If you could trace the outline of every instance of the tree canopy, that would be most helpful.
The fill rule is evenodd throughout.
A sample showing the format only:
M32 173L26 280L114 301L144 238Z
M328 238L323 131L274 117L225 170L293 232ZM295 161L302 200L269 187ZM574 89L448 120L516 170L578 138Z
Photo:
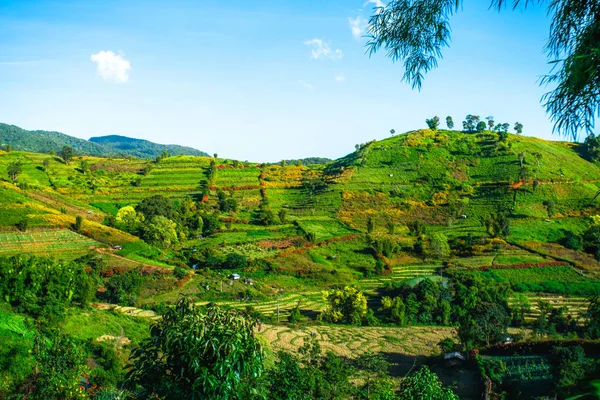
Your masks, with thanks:
M245 313L235 310L223 310L216 306L209 306L206 310L194 306L190 300L181 299L175 307L167 310L162 320L151 328L150 335L132 354L133 367L129 375L130 379L141 386L148 395L154 393L166 399L227 399L240 398L246 380L260 376L263 369L263 350L254 332L258 322Z

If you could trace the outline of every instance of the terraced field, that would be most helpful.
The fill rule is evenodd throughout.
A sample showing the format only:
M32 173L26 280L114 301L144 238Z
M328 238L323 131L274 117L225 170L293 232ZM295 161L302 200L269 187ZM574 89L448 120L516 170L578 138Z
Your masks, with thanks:
M574 296L566 296L546 294L529 294L526 296L529 300L531 305L531 311L526 314L525 319L528 321L534 321L540 314L538 302L541 300L549 302L553 308L566 307L566 314L576 319L582 317L587 310L590 301L586 297ZM512 306L515 302L514 298L508 302Z
M264 325L261 333L269 342L273 348L295 351L304 344L306 339L314 336L324 350L331 350L340 355L348 357L354 357L367 351L393 353L409 356L425 356L437 354L437 344L440 340L453 335L453 328L439 327L409 327L405 328L387 327L364 327L360 328L337 326L313 326L301 328L296 328L281 326Z
M440 265L403 265L401 266L395 266L391 275L368 279L364 279L360 281L360 286L366 289L372 289L383 286L387 282L407 280L423 277L439 276L439 271L442 266Z
M315 316L325 308L325 302L320 291L311 293L297 294L282 296L279 299L256 302L251 301L247 302L241 301L225 301L227 302L218 301L218 305L235 308L244 308L251 306L257 311L266 316L270 316L275 315L279 304L280 321L286 321L292 309L299 305L300 312L306 315ZM198 305L205 305L209 302L199 302Z
M0 232L0 255L5 256L19 254L28 254L48 256L66 259L74 259L83 255L95 248L104 246L103 244L69 230L41 230L22 233L18 232Z

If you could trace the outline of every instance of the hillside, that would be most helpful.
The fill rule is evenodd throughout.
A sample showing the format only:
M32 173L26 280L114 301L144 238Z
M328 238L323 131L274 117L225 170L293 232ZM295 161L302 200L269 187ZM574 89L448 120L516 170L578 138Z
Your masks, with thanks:
M72 147L76 155L83 155L103 157L120 156L127 155L142 158L154 158L166 152L175 155L185 154L183 155L203 156L208 154L198 150L188 147L176 145L163 145L144 140L137 139L114 135L91 138L89 141L77 138L58 132L38 130L34 131L28 131L16 126L0 123L0 146L4 148L9 144L13 150L48 154L52 152L58 153L65 146Z
M93 137L88 140L93 143L99 144L118 153L122 153L141 158L155 158L165 152L174 155L207 156L208 154L196 149L189 147L177 145L166 145L154 143L146 140L132 138L116 135L107 135L109 136Z
M485 312L472 304L497 305L505 329L492 339L473 339L483 357L478 363L501 356L515 391L529 390L536 395L549 395L549 350L522 358L507 347L493 347L509 333L528 346L539 339L592 338L588 309L600 285L600 166L581 157L580 145L515 135L501 136L494 132L470 133L441 130L418 130L357 146L353 153L326 164L262 164L200 156L176 155L152 159L77 157L69 164L46 154L18 151L0 152L0 255L29 254L75 260L93 274L98 289L95 309L69 307L62 330L86 342L106 335L141 342L150 319L185 296L199 305L210 303L247 310L266 324L263 335L275 350L296 351L306 338L315 336L322 346L348 358L372 350L392 359L394 377L403 377L427 356L445 382L456 382L465 373L435 365L440 339L451 338L466 349L467 345L454 332L465 322L466 315L480 318ZM352 320L334 320L329 313L333 304L322 293L351 286L365 295L365 313ZM474 384L456 388L461 399L481 398ZM22 169L15 182L8 175L8 167L18 161ZM521 363L538 372L520 379ZM131 346L116 349L125 360ZM241 275L242 279L230 279L232 272Z
M58 132L38 130L34 131L28 131L16 126L0 123L0 145L3 147L10 145L12 149L30 152L42 153L59 152L63 146L69 146L73 148L76 153L97 156L108 156L113 154L104 146Z

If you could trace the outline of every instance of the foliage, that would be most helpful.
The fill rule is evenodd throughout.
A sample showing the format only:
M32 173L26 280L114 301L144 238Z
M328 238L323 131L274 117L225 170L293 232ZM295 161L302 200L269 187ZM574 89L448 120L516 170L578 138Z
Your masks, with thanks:
M563 1L565 2L548 2L548 12L552 19L551 29L546 47L549 60L554 66L552 73L543 79L543 83L551 84L554 90L545 96L545 106L555 123L555 130L576 138L579 131L584 130L588 133L592 132L594 125L594 118L598 111L600 83L595 72L599 69L600 58L596 40L599 28L597 3L593 2ZM367 45L371 55L384 47L393 61L401 61L405 70L403 79L420 90L424 74L436 66L439 59L442 55L442 48L447 47L450 41L450 18L462 8L462 1L438 0L434 1L426 0L409 1L395 0L380 8L370 17L368 30L369 38ZM500 10L509 0L493 0L491 5ZM516 9L522 3L525 7L532 2L511 1Z
M152 326L149 337L131 354L132 368L127 376L130 380L140 386L147 395L154 393L166 399L199 398L229 399L238 397L250 380L259 376L263 368L263 350L254 333L257 322L242 312L234 310L223 310L216 306L210 306L205 310L194 306L189 300L181 299L175 308L167 310L161 321Z
M22 165L19 161L15 161L15 162L10 163L7 168L7 171L8 175L13 182L16 183L19 175L22 173Z
M333 290L323 292L323 298L328 302L328 307L320 316L323 320L336 323L342 323L356 325L361 325L367 313L367 300L363 293L358 289L351 287L346 287L342 290Z
M85 354L80 343L59 333L53 332L49 338L42 336L37 336L34 351L38 364L38 374L35 380L36 389L35 398L44 399L83 399L87 398L87 394L81 386L81 379L83 374L87 369L85 366Z
M323 354L321 347L315 339L305 341L304 345L298 350L299 357L281 350L277 355L277 361L273 367L267 371L266 378L268 393L267 398L275 400L293 399L298 400L321 399L344 399L353 393L353 387L350 381L352 370L351 366L344 360L337 356L331 351Z
M120 274L115 274L108 278L105 285L106 291L104 295L107 301L118 304L130 305L134 305L141 292L142 279L139 272L133 269L132 269Z
M172 154L180 154L194 156L208 156L208 154L199 150L189 147L177 145L166 145L154 143L146 140L132 138L116 135L107 135L109 136L93 137L89 139L90 142L98 144L102 146L108 154L122 153L141 158L154 158L166 152Z
M551 370L556 388L562 392L569 392L569 389L581 382L592 369L592 359L585 359L585 352L581 346L566 347L556 346L551 353L552 357Z
M583 145L584 152L587 159L593 162L597 162L600 161L600 136L596 136L595 134L591 133L585 139Z
M141 237L147 242L164 247L168 247L179 242L179 238L177 231L177 224L164 216L158 215L151 219L149 223L145 223L142 227Z
M434 117L430 119L426 119L426 124L428 125L429 129L436 130L438 129L440 123L440 119L438 116L434 116Z
M89 304L95 290L90 277L86 274L82 265L72 262L59 262L45 258L20 255L7 258L0 257L0 298L12 305L17 311L26 313L35 317L53 318L62 316L66 307L72 303Z
M60 152L60 156L67 165L69 164L69 163L72 159L74 155L74 152L72 147L68 146L63 146L63 147Z
M438 377L426 366L422 366L421 368L407 377L401 382L398 395L398 400L411 400L420 398L424 399L439 400L458 400L458 396L453 393L451 389L444 387Z
M159 216L164 217L169 219L173 218L174 212L170 202L167 198L161 195L156 195L145 198L135 207L136 211L142 214L147 221L151 221L154 217Z
M126 206L119 209L116 216L116 221L122 224L126 227L130 229L136 227L139 223L143 221L143 214L138 214L133 206Z

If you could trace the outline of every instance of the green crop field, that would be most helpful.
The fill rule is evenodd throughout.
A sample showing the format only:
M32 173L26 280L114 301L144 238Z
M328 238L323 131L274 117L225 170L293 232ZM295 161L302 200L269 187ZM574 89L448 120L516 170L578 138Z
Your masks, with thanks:
M85 254L97 247L101 247L102 244L86 237L78 234L69 230L41 230L21 233L13 232L0 232L0 255L6 256L20 254L45 255L58 258L73 259Z

